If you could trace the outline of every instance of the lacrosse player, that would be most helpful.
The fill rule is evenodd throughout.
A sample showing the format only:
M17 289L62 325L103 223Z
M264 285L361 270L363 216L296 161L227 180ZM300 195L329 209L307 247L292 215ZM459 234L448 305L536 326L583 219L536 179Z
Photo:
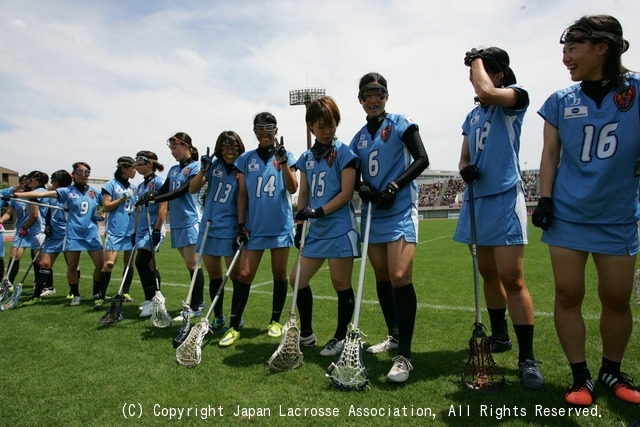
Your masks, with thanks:
M354 207L352 203L356 174L356 156L352 150L335 136L341 117L338 107L332 98L325 96L308 104L306 112L306 124L316 139L312 148L304 152L295 164L300 173L300 189L299 194L295 243L299 248L302 230L302 221L309 220L311 225L305 242L301 266L297 305L301 320L300 345L315 346L316 338L312 328L312 313L313 301L310 280L328 258L331 280L338 297L338 308L337 325L334 335L319 353L324 356L334 356L341 351L354 310L354 294L351 281L354 258L360 256L359 239ZM294 283L296 271L296 267L291 274L290 283Z
M492 334L489 339L493 352L502 352L511 349L512 343L509 337L506 312L508 306L519 348L519 376L523 385L530 389L539 389L545 384L533 352L534 319L532 299L524 279L523 264L524 246L527 242L527 218L523 186L519 164L520 133L523 119L529 104L528 92L517 84L515 75L511 68L508 53L496 46L483 49L473 49L465 54L464 64L470 68L469 78L474 88L476 107L468 114L462 127L463 139L459 165L461 177L469 185L473 185L477 230L477 246L478 268L483 280L484 295L488 310ZM472 245L469 203L463 203L453 240ZM465 200L469 198L467 190Z
M152 313L152 300L160 285L161 279L158 270L154 268L152 250L158 251L163 242L166 231L165 224L168 202L162 202L149 204L141 209L148 209L152 227L148 225L146 213L140 211L136 228L131 239L133 245L137 250L135 262L144 294L144 302L139 308L141 312L139 317L150 317ZM137 172L144 177L144 181L137 186L135 197L139 199L146 193L153 192L162 187L164 180L155 173L164 171L164 166L158 162L158 156L153 152L144 150L137 153L135 165ZM152 229L152 235L149 235L149 228Z
M280 318L286 298L288 284L287 277L289 247L294 245L292 208L289 197L297 191L298 183L295 172L295 157L285 149L284 144L277 144L277 120L271 113L261 112L254 117L254 131L258 144L257 149L243 153L237 160L236 164L240 172L238 176L238 207L237 244L247 243L239 260L239 268L237 280L234 285L231 309L230 327L219 343L220 346L231 346L238 338L243 312L249 297L250 286L255 277L264 250L269 249L271 253L271 267L274 281L271 319L266 331L270 337L280 337L282 333Z
M388 336L379 343L368 348L370 354L397 349L397 355L393 359L393 365L387 376L389 382L406 382L411 368L411 348L417 305L417 301L412 278L412 267L417 240L418 189L415 180L430 163L416 124L403 115L387 113L385 107L389 96L386 79L378 73L369 73L360 78L358 99L367 116L367 123L353 138L350 145L359 158L362 180L357 187L363 203L360 218L366 218L369 202L374 204L372 216L368 256L374 271L378 298L388 331ZM362 231L366 221L362 220L361 225Z
M640 172L640 74L631 72L621 64L621 55L629 48L629 42L624 39L621 25L616 18L607 15L583 16L561 34L560 42L563 46L563 62L575 84L552 94L538 112L544 120L544 141L540 169L540 199L532 217L534 225L543 229L542 241L548 244L555 281L554 321L560 342L572 370L573 384L564 397L568 403L586 406L593 403L594 383L586 363L585 344L586 330L581 308L585 292L585 265L590 253L594 261L598 277L598 294L601 305L599 329L602 341L602 358L598 379L621 400L640 405L640 392L633 388L631 378L619 370L632 332L632 314L629 302L632 290L636 256L639 251L637 221L640 217L640 207L637 194Z
M101 293L104 297L111 278L111 274L120 251L124 252L123 263L127 265L133 249L132 238L134 223L134 217L135 189L128 180L135 178L136 171L134 159L128 156L123 156L117 159L117 167L114 173L114 178L105 184L101 191L103 199L103 210L106 214L105 221L105 260L101 273L101 284L105 284L105 289L101 289ZM122 290L124 301L129 302L134 300L128 295L133 277L133 269L129 269L125 278ZM104 298L99 298L94 301L94 309L98 310L104 308Z
M197 148L193 146L191 138L187 133L179 132L167 140L167 145L178 164L171 167L167 178L159 189L145 193L136 201L136 206L145 205L152 201L157 203L167 201L170 213L171 235L171 248L177 248L183 259L191 277L195 274L196 278L191 301L189 314L190 318L201 316L201 305L203 301L204 277L201 267L196 269L196 245L201 217L201 203L199 193L189 194L189 184L200 168L199 157ZM182 320L181 315L176 320ZM153 231L155 235L160 232Z
M36 277L36 282L33 297L22 304L24 306L34 305L41 302L43 296L52 295L56 293L53 283L53 266L58 255L63 252L64 238L66 231L66 217L65 212L61 209L49 208L45 207L44 220L45 225L44 232L46 238L39 257L37 267L39 273ZM49 190L54 190L61 187L68 187L72 182L72 176L65 170L58 170L51 175L50 185ZM62 207L62 203L55 199L51 199L47 202L53 206Z
M27 192L16 192L15 196L29 199L40 198L57 198L68 211L66 233L64 247L65 254L67 261L67 278L70 286L71 306L79 306L81 299L79 288L79 280L78 268L81 251L87 251L94 264L93 281L93 295L99 294L102 287L100 283L100 272L104 263L104 254L97 221L101 219L97 214L97 209L102 203L102 197L99 191L86 183L91 172L90 166L84 162L77 162L72 165L73 185L42 192L33 191Z
M190 181L189 192L194 194L200 191L204 184L208 183L206 198L204 204L203 221L211 220L211 224L203 252L202 259L209 276L209 293L212 303L223 281L222 259L224 256L226 265L229 266L234 255L233 244L236 238L237 232L234 228L238 223L238 170L234 163L239 156L246 151L242 140L238 134L232 131L224 131L217 138L213 154L215 158L209 157L208 152L201 157L201 166L197 175ZM215 318L211 321L210 329L222 328L226 324L226 319L223 313L224 289L221 289L214 311ZM200 247L205 230L200 230L196 246ZM235 284L237 274L237 268L230 272L229 276Z

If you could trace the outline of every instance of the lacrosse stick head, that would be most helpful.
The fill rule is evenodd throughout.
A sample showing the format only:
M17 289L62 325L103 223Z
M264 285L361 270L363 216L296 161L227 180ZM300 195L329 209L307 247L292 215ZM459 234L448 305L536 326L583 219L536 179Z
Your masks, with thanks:
M20 283L13 287L13 291L11 295L5 303L0 306L0 308L2 311L11 309L15 307L18 303L20 297L22 293L22 284Z
M203 340L209 329L207 320L203 319L191 329L187 337L176 349L176 361L179 365L187 367L195 367L201 363L201 348Z
M368 387L369 378L362 359L363 347L360 330L356 328L352 328L347 335L342 351L337 361L330 365L327 376L331 384L336 388L347 391L361 391Z
M165 299L160 291L157 291L152 299L152 312L150 320L153 326L159 328L165 328L173 326L173 318L169 314L166 309L165 303Z
M184 302L183 301L182 320L182 324L180 329L177 335L173 340L173 346L176 348L180 346L184 341L187 337L190 329L190 315L189 313L190 309L189 305Z
M283 327L281 342L276 350L269 359L268 364L270 369L275 372L293 370L299 367L303 364L303 354L300 349L300 330L297 325L295 312L291 312L289 319Z
M504 375L492 357L490 342L486 334L484 325L476 322L473 333L469 341L469 357L462 375L462 382L469 390L476 391L499 391L505 384L505 379Z
M8 298L11 291L12 285L8 278L4 278L0 286L0 302L1 302Z
M100 318L99 323L106 326L120 321L123 319L122 306L123 306L124 298L121 294L118 294L112 298L111 304L107 312Z

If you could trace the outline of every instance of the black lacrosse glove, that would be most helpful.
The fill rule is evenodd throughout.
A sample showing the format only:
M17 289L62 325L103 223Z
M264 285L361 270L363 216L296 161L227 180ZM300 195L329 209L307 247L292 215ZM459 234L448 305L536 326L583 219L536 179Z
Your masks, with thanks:
M14 198L16 198L15 194L6 194L2 196L1 195L1 200L6 201L10 201Z
M212 158L210 155L210 149L208 146L207 149L206 155L201 156L201 165L200 170L204 173L206 173L212 164Z
M474 181L478 180L480 176L480 172L477 166L472 164L469 165L460 170L460 175L464 182L467 183L471 183Z
M99 215L92 215L91 220L92 222L96 222L104 221L104 217Z
M399 189L396 184L390 183L384 190L380 192L377 203L376 208L378 210L386 210L390 208L395 201L396 193Z
M544 230L548 230L552 223L554 218L553 211L553 207L552 198L548 197L542 197L538 199L538 204L534 211L532 215L532 221L533 225L540 228Z
M296 215L295 220L299 221L303 221L310 218L320 218L326 215L322 207L316 208L318 209L313 209L309 207L306 207L298 211Z
M289 160L287 158L287 150L284 146L284 138L280 137L280 145L277 145L275 154L276 158L276 162L280 163L282 165L286 164Z
M364 203L376 203L378 199L378 192L368 181L364 181L359 184L358 192L359 196Z
M296 230L294 238L294 244L297 249L300 249L301 245L302 234L303 228L303 224L297 224L296 226Z
M249 237L249 233L245 226L245 224L239 224L233 228L235 229L233 230L237 230L237 235L232 247L234 252L238 250L241 244L242 245L248 243Z
M137 207L143 205L147 205L152 201L155 199L156 193L152 191L150 191L146 193L139 197L134 206Z
M157 246L160 243L161 239L161 231L158 229L153 229L151 237L153 247Z
M131 236L131 243L134 248L136 244L136 235L134 232Z
M43 232L48 239L53 233L52 227L48 225L46 226L45 227Z
M472 62L476 59L479 58L483 58L483 49L479 49L473 48L470 51L466 52L464 60L464 65L470 67Z

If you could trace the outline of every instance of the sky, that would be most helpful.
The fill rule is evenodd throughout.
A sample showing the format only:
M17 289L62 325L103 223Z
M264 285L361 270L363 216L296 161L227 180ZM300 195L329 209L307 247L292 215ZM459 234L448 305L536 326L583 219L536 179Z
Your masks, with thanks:
M623 55L623 64L629 69L640 70L640 2L634 0L497 0L472 1L404 0L235 0L138 1L128 0L0 0L2 15L0 19L0 166L24 173L38 169L48 173L71 168L72 162L85 161L92 167L92 177L113 177L118 157L146 149L156 152L167 169L176 163L165 143L175 132L187 132L202 155L223 130L236 130L249 150L258 147L252 131L253 116L264 110L275 114L286 147L297 157L306 149L305 106L289 106L289 90L320 87L337 101L343 118L336 135L347 144L365 122L365 115L356 98L360 76L375 71L386 77L390 94L386 110L410 116L419 126L433 170L456 170L462 141L461 124L473 106L474 93L462 58L473 47L499 46L507 51L518 82L530 92L531 104L524 120L519 164L525 169L538 168L542 146L542 120L536 112L550 93L572 84L561 57L560 33L583 14L611 14L620 20L631 49Z

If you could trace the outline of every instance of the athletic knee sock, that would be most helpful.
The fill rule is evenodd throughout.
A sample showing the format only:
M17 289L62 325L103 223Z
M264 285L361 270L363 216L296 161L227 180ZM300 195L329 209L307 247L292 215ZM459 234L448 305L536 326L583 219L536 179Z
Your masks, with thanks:
M412 283L407 285L399 288L393 288L395 296L395 307L397 315L398 331L398 345L397 354L405 357L411 359L411 347L417 308L417 300L414 287Z
M190 271L190 277L193 278L193 274L196 274L196 277L192 293L191 303L190 306L193 311L197 311L200 309L200 305L203 301L204 293L204 277L201 267L196 272Z
M388 335L398 338L398 327L396 318L396 314L394 296L394 292L390 281L376 282L376 290L379 302L388 330Z
M232 298L232 304L230 322L231 327L237 330L239 327L241 318L249 298L250 286L252 285L235 281L233 285L234 290Z
M271 321L279 322L286 299L287 293L288 284L288 280L287 279L283 280L274 280L273 290L272 309Z
M587 365L586 361L575 363L570 363L570 367L571 369L574 382L581 383L588 379L591 379L591 375Z
M505 308L493 309L487 309L490 321L491 335L499 339L506 339L508 336L508 325L506 317L506 306Z
M222 317L223 315L224 288L220 289L222 285L222 278L218 278L216 279L210 279L209 284L209 289L210 299L213 304L213 302L217 293L220 292L218 299L214 307L214 315L217 317Z
M105 299L106 295L106 292L109 285L112 273L109 271L105 271L107 272L101 272L100 275L100 282L99 280L100 288L100 298L98 299Z
M70 293L74 296L80 296L79 289L79 284L77 283L75 284L69 284L70 289Z
M528 359L535 361L535 358L533 349L533 345L534 325L513 325L519 348L519 362L523 362Z
M100 299L101 288L102 288L100 280L96 281L94 279L93 284L92 292L93 298L94 300L99 299ZM100 274L100 277L102 277L102 271Z
M51 287L52 273L52 269L39 269L39 273L35 288L33 297L38 299L41 295L42 291L46 288Z
M353 287L345 290L337 292L338 304L337 326L334 335L334 339L343 340L346 336L348 326L351 321L355 307L355 301Z
M8 272L8 277L9 281L13 284L17 275L19 271L19 269L20 261L16 259L11 267Z
M313 299L311 287L307 285L307 287L298 289L298 292L296 304L298 309L300 319L301 331L301 336L307 337L313 333L312 323L313 303Z
M134 274L134 272L132 268L128 268L126 272L126 276L124 276L123 285L123 291L122 289L123 294L128 294L130 291L130 289Z
M0 275L3 279L5 277L4 273L5 269L5 265L4 258L0 258Z

